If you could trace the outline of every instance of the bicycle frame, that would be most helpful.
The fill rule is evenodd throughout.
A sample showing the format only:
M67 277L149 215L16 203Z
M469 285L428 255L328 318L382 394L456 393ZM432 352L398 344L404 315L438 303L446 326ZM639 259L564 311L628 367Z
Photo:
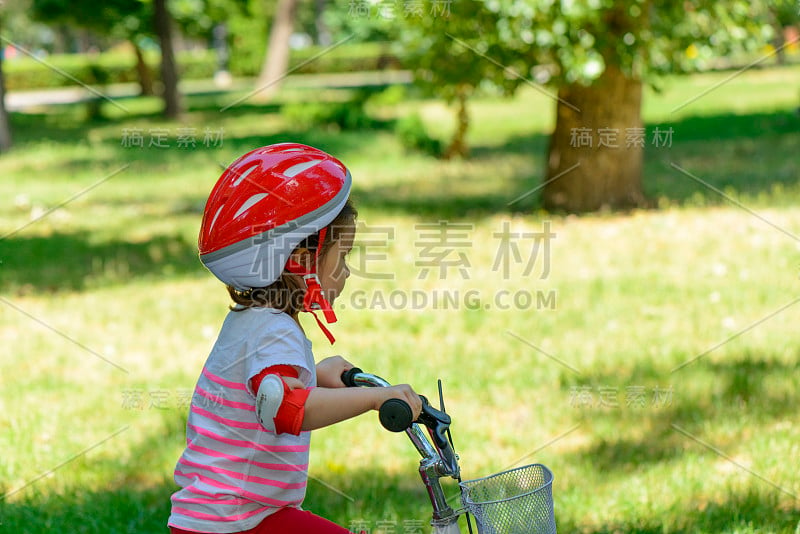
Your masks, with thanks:
M413 423L405 432L414 446L422 457L419 466L419 473L430 499L433 511L431 523L436 534L460 534L458 523L459 511L454 510L449 504L440 483L440 478L449 477L460 480L460 468L458 464L458 458L444 434L449 424L449 417L446 423L437 424L436 430L425 424L430 436L430 440L425 436L418 423ZM353 381L357 386L370 387L391 387L390 383L378 376L363 372L353 374Z

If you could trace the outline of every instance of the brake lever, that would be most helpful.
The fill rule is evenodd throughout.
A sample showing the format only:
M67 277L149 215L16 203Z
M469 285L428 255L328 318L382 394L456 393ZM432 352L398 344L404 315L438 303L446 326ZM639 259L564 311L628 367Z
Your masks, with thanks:
M449 441L447 438L447 432L451 423L451 419L449 415L431 406L426 397L420 396L423 402L422 410L416 422L423 424L431 431L431 434L436 443L437 447L441 450L446 449L449 445Z

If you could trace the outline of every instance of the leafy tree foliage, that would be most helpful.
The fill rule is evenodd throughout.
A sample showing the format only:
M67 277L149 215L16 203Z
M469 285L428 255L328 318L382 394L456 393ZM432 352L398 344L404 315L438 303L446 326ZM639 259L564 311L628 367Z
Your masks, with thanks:
M417 81L431 93L459 103L459 114L463 118L466 98L479 88L491 86L511 94L523 83L532 84L546 83L557 109L557 123L551 139L543 201L548 208L584 211L608 206L621 208L642 204L641 168L642 148L636 146L610 153L603 150L579 151L570 146L570 131L577 127L641 128L641 83L657 84L664 74L707 69L720 56L758 51L775 35L768 3L762 1L728 0L465 0L446 2L450 16L440 16L445 0L426 0L421 16L403 18L405 46L409 49Z

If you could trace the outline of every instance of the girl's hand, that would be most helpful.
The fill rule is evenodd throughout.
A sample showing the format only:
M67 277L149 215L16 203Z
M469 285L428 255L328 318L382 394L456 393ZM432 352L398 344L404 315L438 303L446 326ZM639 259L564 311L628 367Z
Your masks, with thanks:
M385 401L390 399L395 398L405 401L411 409L413 414L413 421L418 418L422 409L422 401L419 395L407 383L390 387L384 387L368 388L373 391L379 394L378 401L372 408L378 410Z
M305 389L305 384L298 379L293 377L281 376L281 378L290 390L301 389Z
M341 380L341 374L355 366L340 356L334 356L322 360L316 366L317 383L319 387L332 388L342 388L346 386Z

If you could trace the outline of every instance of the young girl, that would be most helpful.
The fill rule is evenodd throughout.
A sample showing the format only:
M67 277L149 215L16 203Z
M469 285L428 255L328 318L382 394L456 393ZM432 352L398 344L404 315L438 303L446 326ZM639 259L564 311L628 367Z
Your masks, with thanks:
M407 385L384 388L346 388L339 377L353 365L338 355L316 363L298 317L300 311L311 312L332 344L333 337L314 312L319 309L328 323L337 320L331 306L350 274L344 258L353 246L356 213L349 200L351 175L341 162L326 153L304 145L284 143L253 150L233 162L218 180L206 204L199 241L201 262L226 285L234 302L195 387L187 425L187 444L173 475L180 488L173 496L169 525L173 534L185 532L230 533L302 533L306 532L341 533L348 531L301 508L307 486L310 431L377 409L387 398L403 398L418 416L421 406L419 396Z

